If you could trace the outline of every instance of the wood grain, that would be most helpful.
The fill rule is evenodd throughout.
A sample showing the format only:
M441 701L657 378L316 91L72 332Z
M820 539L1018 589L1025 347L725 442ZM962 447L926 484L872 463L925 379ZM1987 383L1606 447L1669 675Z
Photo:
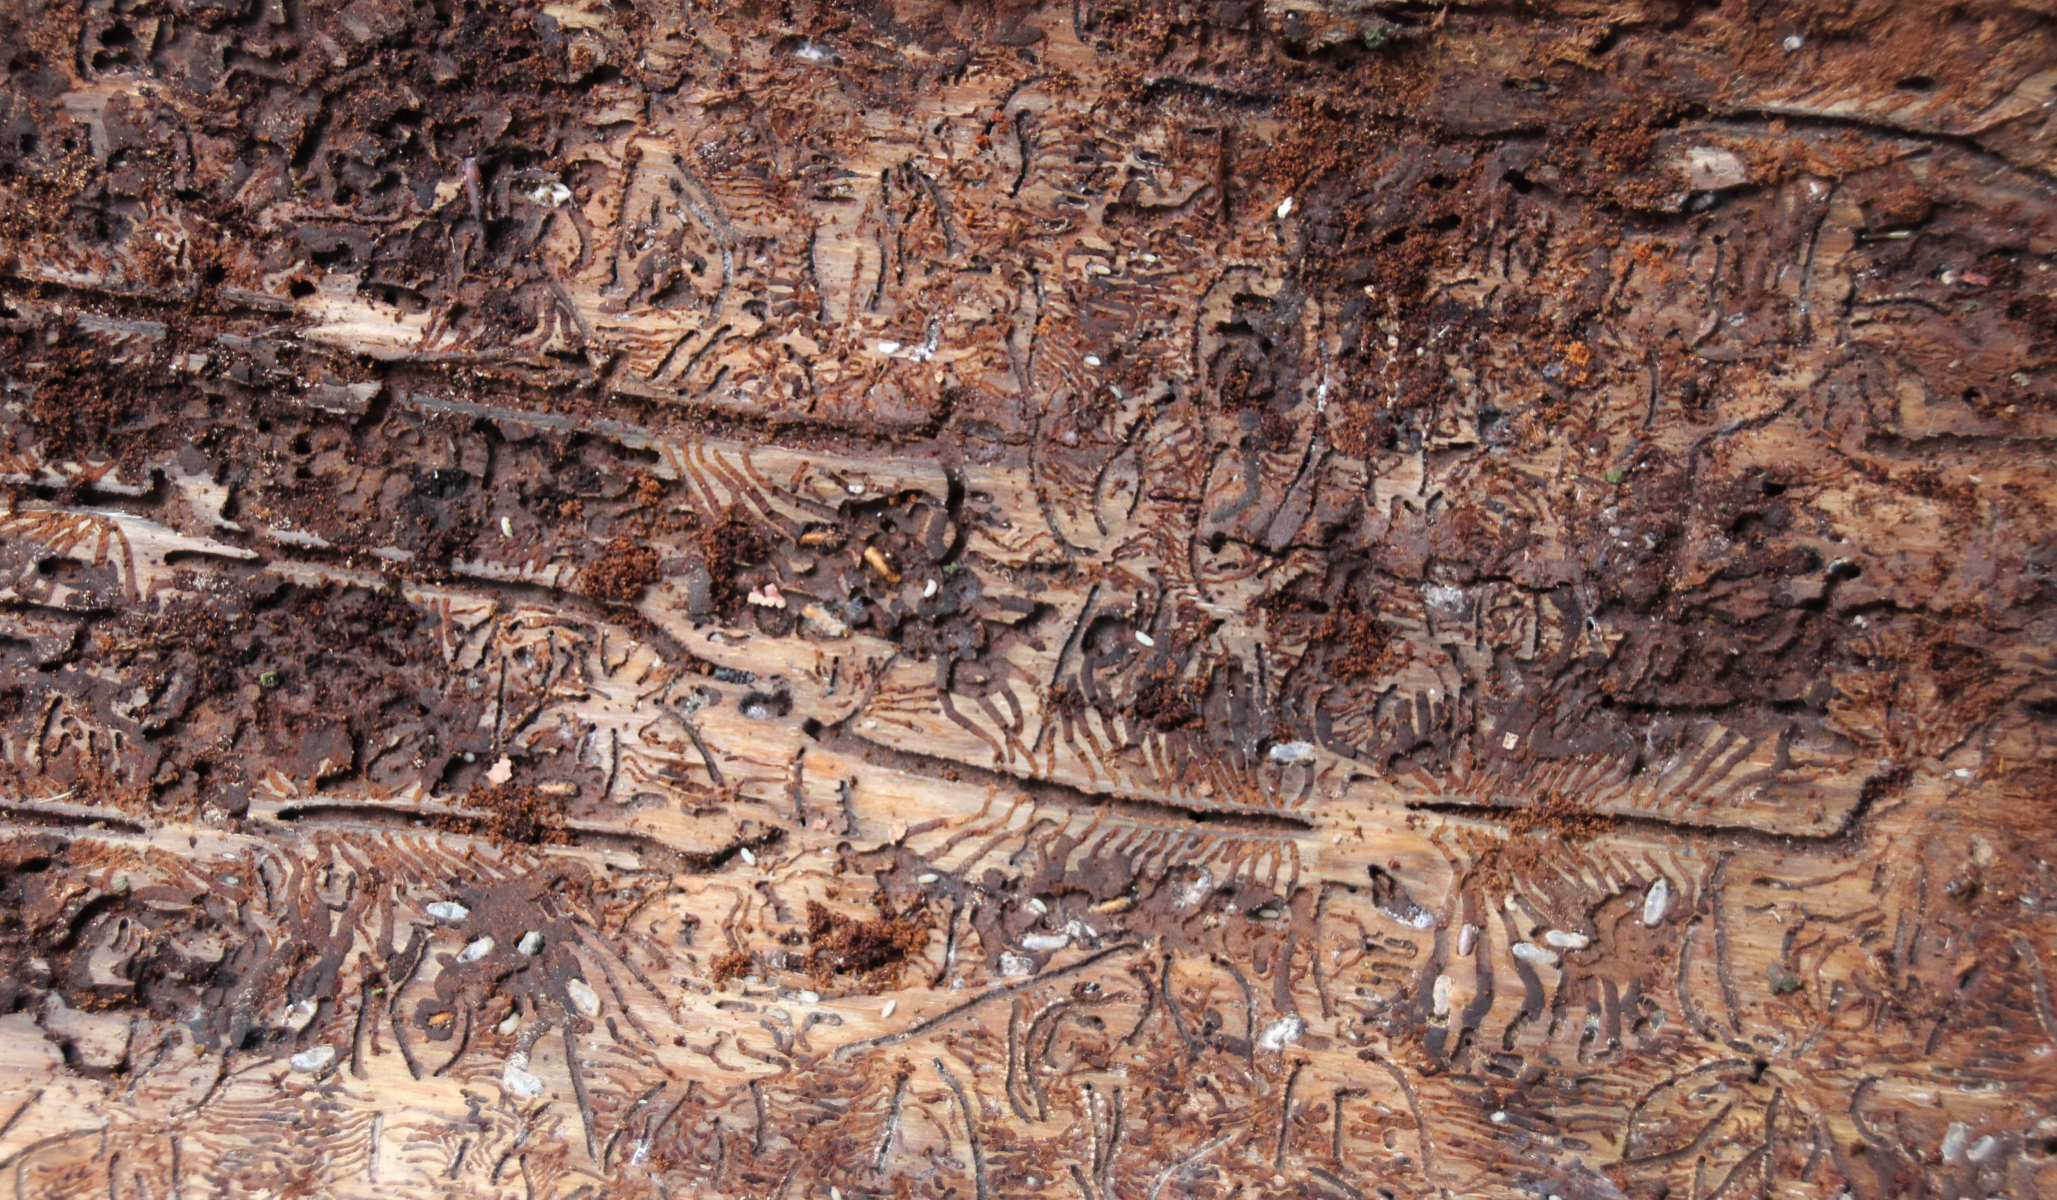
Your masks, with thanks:
M2057 702L2051 531L2054 27L2039 7L1251 4L148 4L117 0L13 12L0 146L0 469L0 1166L19 1196L1382 1198L2057 1196L2057 883L2048 856Z

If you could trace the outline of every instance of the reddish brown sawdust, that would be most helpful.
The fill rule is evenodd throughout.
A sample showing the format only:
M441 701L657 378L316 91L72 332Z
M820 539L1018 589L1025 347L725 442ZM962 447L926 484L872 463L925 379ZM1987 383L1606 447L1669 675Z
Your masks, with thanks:
M694 544L710 573L718 581L727 579L738 567L761 561L769 555L770 547L765 538L733 505L724 511L721 519L701 529L694 537Z
M646 469L637 471L631 476L638 502L644 505L655 505L661 502L666 494L666 486L663 480Z
M1220 399L1224 409L1231 412L1240 412L1245 408L1262 407L1265 393L1256 387L1254 369L1246 362L1239 358L1230 362L1224 370L1219 390Z
M1673 118L1668 108L1633 107L1625 113L1587 122L1567 130L1553 146L1550 154L1564 172L1565 187L1636 209L1662 209L1674 203L1683 183L1674 170L1648 170L1660 133Z
M1615 827L1617 820L1613 815L1596 812L1584 800L1554 792L1539 803L1503 811L1510 832L1519 837L1543 834L1571 843L1582 843Z
M762 561L770 555L771 546L764 535L732 504L723 513L719 520L702 527L691 536L691 548L706 568L712 581L717 604L725 610L739 603L745 589L737 586L735 576L742 567Z
M1592 375L1589 369L1593 359L1592 351L1584 342L1570 340L1562 343L1560 349L1562 360L1570 368L1565 377L1567 386L1572 387L1584 386L1591 381Z
M441 815L435 825L443 831L482 836L503 847L569 844L571 838L561 800L545 795L530 785L512 781L470 791L463 799L463 805L471 815Z
M896 986L904 962L924 949L932 932L919 902L897 915L881 900L878 918L866 921L844 916L813 900L807 904L807 936L811 949L806 972L818 988L826 987L835 975L857 975L866 987L875 990Z
M647 586L660 578L659 557L655 550L617 537L605 547L597 558L586 566L580 577L583 590L589 598L600 604L623 605L633 603Z
M1350 600L1331 611L1316 639L1339 648L1333 668L1343 678L1377 678L1388 674L1411 658L1412 652L1404 640L1395 638L1392 626L1377 615L1375 601L1367 605Z
M1919 226L1929 221L1935 213L1936 203L1934 195L1926 188L1911 180L1897 187L1880 189L1871 196L1864 207L1873 224L1878 228L1885 229Z
M1246 166L1265 180L1276 193L1290 195L1305 193L1312 181L1331 176L1348 177L1355 167L1373 154L1384 131L1364 114L1340 108L1325 99L1297 95L1285 101L1283 133L1275 143L1255 150Z
M729 980L742 978L755 973L754 958L748 953L738 949L733 949L715 958L711 968L711 981L714 988L719 988Z
M1485 846L1477 856L1473 870L1476 878L1488 891L1542 873L1551 854L1551 843L1580 844L1613 829L1618 822L1614 816L1594 811L1584 800L1555 792L1534 804L1495 810L1508 829L1508 839Z
M94 377L95 356L89 348L70 345L9 346L10 351L32 355L34 362L29 374L36 385L24 404L24 417L41 438L45 451L54 457L77 457L117 451L112 433L137 415L144 403L143 389L128 375L112 380Z
M1166 658L1147 669L1137 681L1135 697L1130 708L1136 717L1161 731L1169 731L1193 723L1199 716L1176 663Z

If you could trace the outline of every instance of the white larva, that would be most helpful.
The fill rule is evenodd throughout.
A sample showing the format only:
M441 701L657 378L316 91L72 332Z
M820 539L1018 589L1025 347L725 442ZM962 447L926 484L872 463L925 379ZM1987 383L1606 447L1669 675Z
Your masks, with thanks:
M601 1001L594 989L584 979L574 978L566 983L566 990L575 1007L588 1018L597 1017L601 1011Z
M1667 910L1670 896L1670 887L1667 879L1660 877L1649 889L1645 896L1642 908L1641 917L1644 924L1649 927L1655 927L1663 921Z
M319 1045L290 1057L289 1064L293 1070L305 1073L317 1073L334 1063L337 1057L337 1052L333 1047L326 1045Z

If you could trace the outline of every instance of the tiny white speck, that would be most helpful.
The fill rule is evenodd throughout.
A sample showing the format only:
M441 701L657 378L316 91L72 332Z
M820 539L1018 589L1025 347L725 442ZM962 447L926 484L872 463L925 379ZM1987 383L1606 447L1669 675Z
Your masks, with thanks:
M1782 43L1784 50L1789 53L1798 51L1805 46L1805 39L1802 35L1794 34L1785 38Z
M1511 751L1516 749L1520 741L1520 736L1516 733L1510 732L1505 734L1502 740L1503 751Z
M1154 647L1155 643L1154 639L1147 634L1137 630L1134 635L1136 641L1141 645L1145 647Z
M1100 357L1093 355L1087 355L1083 360L1086 366L1096 368L1103 365L1103 361Z
M940 878L938 874L933 872L920 874L917 879L917 882L923 884L930 884L935 882Z
M846 486L849 493L853 495L863 495L867 489L862 484L856 483L851 483Z
M888 1000L882 1008L881 1013L881 1018L891 1018L897 1008L897 1000Z
M509 539L513 538L513 527L510 518L503 516L500 520L503 536Z
M755 866L757 862L757 858L753 851L747 848L741 848L739 852L746 865Z
M900 343L892 341L883 341L878 344L878 349L881 354L891 355L896 353L902 348Z
M1029 901L1030 907L1039 914L1046 914L1050 911L1047 904L1039 898L1031 897Z
M939 585L937 581L932 578L926 581L923 593L924 598L933 597L939 589Z
M1294 208L1294 198L1288 196L1278 206L1276 212L1277 219L1283 220L1289 217Z
M1490 1115L1490 1120L1497 1124L1506 1123L1508 1116L1506 1112L1502 1111L1496 1111Z

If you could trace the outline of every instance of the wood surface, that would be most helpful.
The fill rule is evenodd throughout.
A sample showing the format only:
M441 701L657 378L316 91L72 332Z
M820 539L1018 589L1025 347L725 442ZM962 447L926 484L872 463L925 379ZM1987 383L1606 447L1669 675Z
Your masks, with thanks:
M2057 1197L2057 539L2057 12L2039 3L1141 3L252 0L17 0L0 8L0 483L0 1185L19 1197L958 1197L1675 1200Z

